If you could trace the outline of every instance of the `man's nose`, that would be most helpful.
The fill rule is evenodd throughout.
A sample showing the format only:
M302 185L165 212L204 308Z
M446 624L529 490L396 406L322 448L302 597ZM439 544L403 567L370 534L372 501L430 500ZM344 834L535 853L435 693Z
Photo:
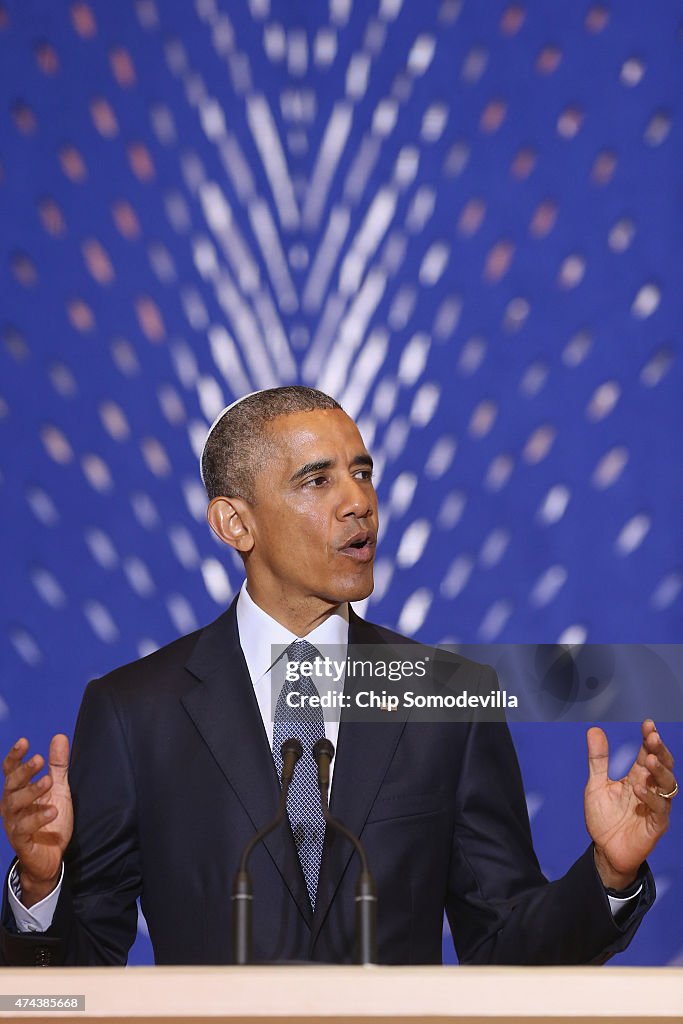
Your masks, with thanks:
M346 484L338 512L340 518L352 515L358 518L365 518L371 514L373 507L373 496L369 491L368 484L351 477Z

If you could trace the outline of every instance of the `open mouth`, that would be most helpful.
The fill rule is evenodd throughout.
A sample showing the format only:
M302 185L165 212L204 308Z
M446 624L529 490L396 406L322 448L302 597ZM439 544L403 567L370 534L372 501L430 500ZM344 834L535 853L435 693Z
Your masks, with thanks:
M347 545L340 549L341 553L360 562L368 562L374 557L375 543L374 537L369 534L363 534L350 541Z

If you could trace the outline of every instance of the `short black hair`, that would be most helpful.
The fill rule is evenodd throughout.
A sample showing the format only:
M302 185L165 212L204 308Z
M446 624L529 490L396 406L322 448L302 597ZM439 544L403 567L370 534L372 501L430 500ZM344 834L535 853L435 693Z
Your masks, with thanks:
M217 496L240 497L253 504L255 500L254 490L256 470L264 463L269 439L266 424L280 416L323 409L343 409L336 400L319 390L303 386L294 385L267 389L249 396L224 413L209 435L202 456L202 474L209 500Z

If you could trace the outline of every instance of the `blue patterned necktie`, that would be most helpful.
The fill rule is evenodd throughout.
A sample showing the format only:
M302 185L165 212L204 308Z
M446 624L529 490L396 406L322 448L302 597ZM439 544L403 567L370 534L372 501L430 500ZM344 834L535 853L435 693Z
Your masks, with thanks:
M285 681L279 694L275 710L273 732L273 757L279 778L282 771L281 746L285 740L294 737L300 739L304 752L296 767L288 796L288 816L305 879L311 905L314 910L325 829L317 780L317 768L312 752L313 745L325 735L322 708L293 709L287 706L286 696L293 691L310 697L318 692L311 678L301 675L295 682ZM304 639L291 644L284 653L283 659L290 663L314 662L321 653Z

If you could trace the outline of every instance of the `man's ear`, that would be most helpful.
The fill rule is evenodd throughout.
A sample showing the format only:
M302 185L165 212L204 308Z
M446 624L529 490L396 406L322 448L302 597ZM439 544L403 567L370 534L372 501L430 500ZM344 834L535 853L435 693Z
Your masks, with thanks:
M216 535L224 542L239 552L246 553L253 547L254 540L248 525L248 505L242 498L229 498L217 495L209 504L207 511L207 517L209 524Z

